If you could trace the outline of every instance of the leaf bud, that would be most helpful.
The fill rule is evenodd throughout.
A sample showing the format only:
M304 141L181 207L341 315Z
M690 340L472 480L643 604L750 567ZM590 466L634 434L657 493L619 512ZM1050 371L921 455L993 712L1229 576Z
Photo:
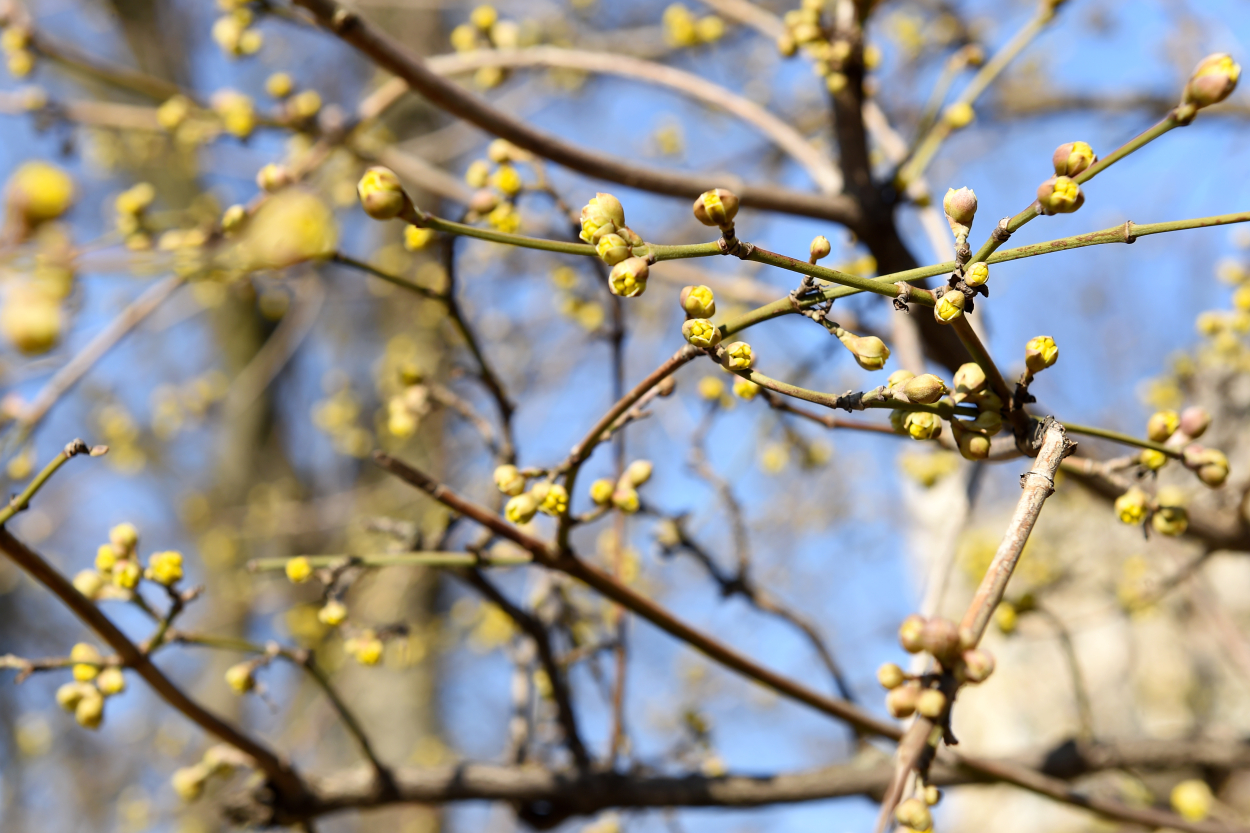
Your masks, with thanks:
M902 422L904 430L912 439L921 441L935 439L941 435L942 427L941 419L935 414L921 411L907 412Z
M882 687L888 690L893 690L906 683L906 676L901 667L894 663L885 663L879 667L877 674L877 678Z
M609 289L615 296L630 298L639 296L645 292L649 275L649 267L646 259L639 257L628 257L613 266L609 276ZM617 235L609 235L602 239L606 240Z
M903 385L916 376L913 372L905 369L893 371L887 379L886 385L891 388Z
M598 506L605 506L611 503L616 486L612 480L604 478L594 481L590 487L590 496L593 503Z
M915 713L916 705L920 692L919 686L913 683L908 683L890 690L886 697L886 708L892 716L901 719L909 717Z
M1169 439L1180 426L1180 415L1174 410L1163 410L1153 413L1148 420L1146 432L1149 439L1154 442L1162 443Z
M1211 421L1210 414L1203 408L1199 406L1192 406L1181 412L1179 428L1184 434L1192 439L1196 439L1203 435L1209 426Z
M385 220L398 216L412 206L409 198L405 192L399 179L393 171L380 166L368 168L358 184L357 191L363 209L372 219Z
M907 381L902 387L903 392L911 402L919 404L932 404L948 393L948 388L940 378L932 374L922 374Z
M889 349L881 339L875 336L859 336L848 331L839 329L835 332L840 341L851 353L858 365L865 370L873 371L882 369L890 354Z
M1078 184L1068 176L1055 176L1043 182L1037 189L1037 198L1044 214L1058 214L1075 212L1081 207L1084 201L1084 195Z
M709 319L715 314L716 308L714 296L711 289L702 285L685 286L680 293L679 300L680 305L689 317Z
M975 287L981 286L987 283L989 275L989 269L987 264L983 262L976 262L967 268L964 273L963 280L968 286Z
M1224 100L1233 92L1239 79L1240 67L1227 53L1216 53L1206 57L1199 62L1186 85L1182 99L1184 103L1192 104L1199 108L1209 106Z
M1054 152L1052 160L1056 176L1074 177L1086 170L1097 161L1097 157L1089 144L1081 141L1063 143Z
M1153 449L1143 449L1138 456L1138 461L1142 466L1151 471L1158 471L1166 464L1169 459L1167 455L1160 451Z
M715 347L721 340L720 330L709 320L702 318L691 318L683 323L682 332L685 340L693 346L705 349Z
M947 698L942 692L936 689L924 689L917 700L916 711L923 716L935 720L941 717L947 705Z
M303 556L298 556L287 560L285 567L285 573L287 577L292 583L299 584L308 581L312 576L314 571L311 563L307 557Z
M707 226L717 226L723 230L733 225L739 206L739 198L733 193L725 189L718 188L704 193L694 202L693 211L695 218L701 223Z
M1148 498L1144 491L1137 487L1132 487L1116 499L1114 503L1114 509L1120 521L1125 524L1134 525L1142 523L1146 516L1148 508Z
M975 192L965 186L957 190L948 188L943 200L943 209L953 232L957 235L966 236L974 220L978 205Z
M980 683L986 680L993 673L995 666L995 661L991 653L983 649L969 649L962 654L963 668L963 677L970 683Z
M637 488L648 482L652 475L653 469L653 464L647 460L636 460L628 465L622 475L621 479L622 483L631 487Z
M613 266L623 261L630 256L630 247L626 240L617 233L608 233L599 237L596 243L596 253L607 264Z
M1056 344L1051 336L1038 336L1029 340L1026 344L1026 353L1025 360L1026 366L1030 372L1037 373L1054 365L1057 359L1058 349Z
M932 826L932 816L924 801L917 798L909 798L899 804L895 811L895 817L899 824L914 831L929 831Z
M814 238L810 244L809 251L810 261L813 263L828 256L831 252L831 246L830 242L825 236L821 235Z
M754 361L754 355L751 346L745 342L735 342L725 347L725 362L727 367L732 370L746 370L752 368Z
M938 299L934 307L934 316L939 323L946 324L963 315L966 302L963 292L955 290L948 290Z
M924 650L923 636L926 625L926 620L918 614L911 614L901 623L898 633L900 645L909 653L915 654Z

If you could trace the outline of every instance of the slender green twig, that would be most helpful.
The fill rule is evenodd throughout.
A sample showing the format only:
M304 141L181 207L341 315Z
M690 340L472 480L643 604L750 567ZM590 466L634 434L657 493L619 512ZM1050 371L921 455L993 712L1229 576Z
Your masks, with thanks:
M1183 459L1183 453L1179 450L1149 440L1141 439L1122 433L1101 428L1067 422L1061 422L1063 426L1068 432L1096 437L1125 445L1152 450L1162 453L1173 459Z
M529 555L507 556L489 556L457 551L422 551L413 552L360 555L347 553L298 556L305 559L314 567L333 567L345 564L354 564L366 567L381 567L402 565L411 566L446 567L500 567L524 565L533 562ZM292 558L261 558L248 561L247 569L252 572L283 570Z
M442 301L443 297L439 293L400 276L389 273L363 261L351 257L342 253L337 252L330 256L329 261L366 273L391 284L415 293L429 299Z
M74 457L83 454L99 456L107 452L107 446L97 446L91 449L79 438L71 442L48 463L22 492L10 499L7 505L0 509L0 526L8 522L15 514L26 509L35 495L66 461Z

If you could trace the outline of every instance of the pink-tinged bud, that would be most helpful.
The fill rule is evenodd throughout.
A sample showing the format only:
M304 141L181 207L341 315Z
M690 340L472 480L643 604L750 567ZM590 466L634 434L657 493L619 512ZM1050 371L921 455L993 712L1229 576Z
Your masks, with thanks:
M831 251L831 245L829 240L823 236L818 236L812 240L809 249L809 254L811 262L815 262L829 255Z
M926 626L926 620L918 614L912 614L901 623L898 633L900 645L908 652L913 654L921 652L924 648L923 636Z
M935 617L927 621L921 636L921 643L924 650L938 658L948 657L958 651L960 647L959 629L955 623L947 619Z
M920 694L920 689L914 682L891 689L886 696L886 708L892 716L900 719L908 717L915 713L917 704Z
M987 679L993 672L995 668L995 661L991 653L983 649L973 649L964 652L962 656L963 664L963 676L970 683L980 683Z
M1222 101L1232 93L1238 82L1241 67L1227 53L1217 53L1208 56L1200 61L1191 76L1184 90L1183 102L1202 108Z
M1184 448L1183 457L1185 465L1194 471L1201 482L1212 488L1217 488L1223 485L1229 474L1229 465L1226 455L1217 449L1205 448L1196 444L1192 444Z
M1068 176L1054 176L1042 183L1037 190L1037 198L1044 214L1058 214L1075 212L1082 206L1085 198L1078 184Z
M1196 439L1203 435L1209 426L1211 421L1209 413L1200 406L1192 406L1181 412L1180 417L1179 430L1192 439Z
M701 223L708 226L716 226L724 229L732 226L739 207L739 198L733 193L725 189L714 189L703 194L694 202L693 211L695 218Z
M943 210L953 230L957 225L964 227L964 235L973 223L978 205L975 193L966 186L957 190L948 188L943 200Z
M1090 145L1084 142L1077 141L1060 145L1054 152L1052 159L1056 176L1074 177L1086 170L1097 161L1097 157Z

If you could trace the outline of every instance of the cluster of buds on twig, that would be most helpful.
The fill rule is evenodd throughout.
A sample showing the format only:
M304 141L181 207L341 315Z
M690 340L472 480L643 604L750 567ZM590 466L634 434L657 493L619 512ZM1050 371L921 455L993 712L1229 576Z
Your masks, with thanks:
M892 399L909 404L930 405L939 402L949 391L945 383L938 377L932 374L922 374L918 376L907 370L899 370L891 374L887 381L886 394ZM904 434L916 440L931 440L940 437L943 428L939 415L926 411L910 411L899 408L891 411L891 424L897 433Z
M1187 530L1189 521L1186 506L1187 501L1183 491L1173 486L1161 487L1153 499L1141 488L1134 486L1116 499L1114 506L1117 516L1121 522L1131 525L1140 525L1148 523L1158 533L1169 536L1179 536Z
M471 222L483 219L494 229L508 233L516 233L520 226L521 218L516 205L517 197L529 187L542 188L543 175L532 154L503 139L495 139L488 145L487 158L474 160L466 169L465 182L476 190L470 202L466 221ZM521 174L521 165L529 165L539 182L539 186L528 186Z
M563 485L547 480L540 481L527 488L529 478L541 475L539 471L517 469L516 465L506 464L496 468L493 477L496 486L503 494L511 496L505 506L505 517L514 524L527 524L540 512L554 517L563 515L568 512L569 496L567 490Z
M76 589L89 599L130 599L142 578L170 588L183 578L182 554L175 551L156 552L149 557L146 570L142 565L137 554L138 532L131 523L123 523L113 527L109 534L109 542L99 546L94 562L94 569L79 571L72 580Z
M952 431L961 455L970 460L981 460L989 456L991 438L1001 431L1003 424L1002 410L1004 406L1002 399L990 386L984 369L977 363L966 363L957 370L953 379L954 392L951 397L955 403L975 406L978 410L977 416L972 420L951 419Z
M1200 109L1220 102L1227 98L1235 89L1240 75L1240 67L1228 53L1216 53L1203 58L1194 69L1184 89L1181 102L1176 109L1175 118L1182 124L1188 124Z
M71 670L74 680L57 688L55 696L56 702L63 709L74 714L76 721L85 728L97 729L103 721L105 698L124 692L126 685L124 674L119 666L108 664L95 646L89 643L78 643L71 648L70 659L74 661Z
M590 487L590 496L593 503L600 507L612 507L625 514L634 514L640 509L639 488L651 478L653 467L651 462L646 460L635 460L627 466L619 478L614 481L605 477L594 481Z
M786 12L783 18L785 29L776 40L778 51L787 58L793 56L801 50L813 63L813 71L824 80L829 93L837 94L848 86L848 65L855 57L857 44L850 39L837 37L834 27L822 20L822 12L826 4L823 0L804 0L800 8ZM880 50L873 45L864 45L859 58L866 69L873 69L880 61Z
M1146 435L1151 442L1163 444L1179 453L1184 466L1193 471L1200 481L1211 488L1218 488L1224 484L1229 474L1229 465L1227 457L1222 451L1205 447L1193 442L1205 433L1210 423L1210 415L1202 407L1192 406L1179 413L1172 410L1156 411L1147 421ZM1158 449L1148 448L1141 451L1138 456L1138 462L1148 471L1159 471L1169 459L1167 454Z
M609 290L619 297L637 297L645 292L649 271L649 253L642 238L626 226L623 207L618 199L607 193L598 193L582 208L580 238L594 246L599 257L612 268L609 277Z
M1040 214L1049 215L1075 212L1084 204L1084 194L1075 178L1097 162L1097 156L1088 143L1078 141L1061 144L1051 156L1055 174L1037 187L1037 206Z
M739 199L736 194L726 189L718 188L701 194L695 201L692 208L695 218L705 226L720 228L726 246L725 253L733 253L737 247L734 223L739 207Z
M230 9L223 15L214 21L211 31L212 38L227 57L234 58L256 54L263 45L263 33L253 26L254 16L249 7L239 4Z
M987 651L966 644L957 625L952 621L936 617L927 619L916 614L906 618L899 628L899 642L911 654L928 653L938 662L939 673L911 675L894 663L886 663L878 669L878 682L889 691L886 700L887 708L894 717L903 718L918 714L936 721L945 721L950 700L942 685L945 674L957 685L984 682L994 671L994 659Z
M515 49L521 44L521 30L519 25L512 21L500 20L496 9L490 5L480 5L472 11L468 22L455 27L450 34L450 43L457 52L467 52L482 49ZM480 89L492 89L507 79L507 69L495 66L483 66L474 73L474 82Z
M171 785L176 794L184 801L189 802L194 801L202 795L207 784L215 776L227 776L241 768L255 768L253 759L231 746L224 744L209 747L197 764L177 769L171 777Z

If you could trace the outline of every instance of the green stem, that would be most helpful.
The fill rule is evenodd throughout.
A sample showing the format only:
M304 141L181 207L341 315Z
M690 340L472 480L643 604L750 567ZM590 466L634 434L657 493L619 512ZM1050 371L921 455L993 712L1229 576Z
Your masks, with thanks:
M429 299L444 301L444 297L435 291L419 285L407 279L388 273L369 264L338 252L330 256L330 261L368 274L379 279L417 294Z
M753 249L747 259L753 261L767 264L841 285L890 297L894 297L898 294L892 280L887 282L884 278L869 278L854 275L771 252L757 247ZM912 299L925 306L933 306L934 302L931 297L921 295ZM788 299L781 299L785 304L789 307ZM809 306L818 301L813 301Z
M568 254L586 256L596 256L595 248L589 244L560 241L496 231L444 219L415 209L413 214L402 218L414 225L432 229L443 233L479 239L512 246Z
M1011 392L1003 376L966 316L961 315L951 322L954 331L976 363L984 370L993 390L1002 400L1005 406L1012 401Z
M494 567L517 566L532 563L532 558L527 555L490 557L455 551L425 551L421 552L394 553L371 555L357 555L348 553L299 556L306 559L314 567L332 567L349 563L369 567L399 566L460 567ZM292 558L262 558L249 561L246 568L251 572L283 570Z
M1152 450L1162 453L1174 459L1183 459L1182 452L1162 444L1106 429L1067 422L1062 422L1063 427L1070 432L1104 439L1125 445Z
M61 466L70 459L81 454L91 454L96 457L96 451L88 448L83 441L76 439L70 443L48 463L22 492L12 498L4 508L0 510L0 527L8 522L15 514L26 509L34 496ZM100 454L108 449L104 448Z
M883 409L933 413L947 420L956 415L976 416L977 410L973 407L952 405L946 402L928 405L903 402L882 397L880 388L865 392L836 395L804 388L774 379L752 369L731 371L737 375L774 392L831 408L852 411L870 409Z

